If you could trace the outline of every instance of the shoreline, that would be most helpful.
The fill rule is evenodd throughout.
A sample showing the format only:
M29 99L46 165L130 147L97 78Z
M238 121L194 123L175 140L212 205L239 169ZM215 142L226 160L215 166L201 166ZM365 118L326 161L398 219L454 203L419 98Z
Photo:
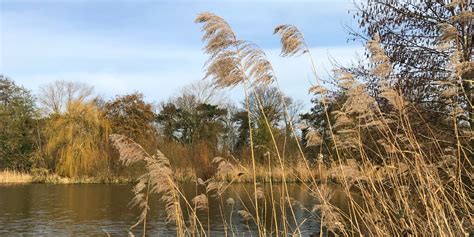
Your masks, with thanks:
M54 173L40 174L39 175L32 172L6 171L0 171L0 185L7 184L127 184L136 182L136 178L130 177L102 176L93 177L87 176L68 178L70 177L64 177ZM284 180L288 183L306 183L311 181L311 174L309 173L301 174L303 173L294 173L292 169L288 169L283 173L276 169L271 172L259 172L257 175L257 182L262 183L283 183L283 175L287 176ZM175 178L178 183L190 183L197 182L198 176L193 172L189 170L181 170L175 172ZM234 176L216 177L219 181L226 181L234 183L253 183L253 178L249 173L241 176L233 175Z
M48 174L39 176L34 174L30 172L8 171L0 171L0 185L7 184L119 184L132 183L133 179L128 178L124 177L91 177L87 176L70 178L68 177L63 177L56 174Z
M282 169L278 167L270 167L256 166L256 183L304 183L319 182L323 180L333 183L340 183L339 181L345 179L349 179L353 181L370 180L380 181L392 175L399 175L409 171L408 165L402 162L400 162L394 166L393 165L366 167L359 165L353 161L340 166L335 164L325 165L323 164L312 167L310 171L299 164L295 166ZM9 170L0 171L0 184L27 184L34 183L57 184L122 184L135 183L138 177L126 176L115 176L104 174L96 176L64 177L55 173L51 173L45 169L33 169L28 172L24 172ZM217 181L225 181L231 183L254 183L253 175L249 168L245 166L238 166L224 176L222 175L212 176ZM177 168L173 170L175 181L179 183L191 183L198 182L199 178L206 175L198 175L194 169L188 168Z

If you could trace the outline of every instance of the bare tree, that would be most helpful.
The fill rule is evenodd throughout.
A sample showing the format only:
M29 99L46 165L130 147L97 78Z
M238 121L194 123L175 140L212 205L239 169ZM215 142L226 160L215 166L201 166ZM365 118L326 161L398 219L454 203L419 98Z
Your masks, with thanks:
M199 80L187 85L181 89L181 93L170 101L175 104L181 109L191 112L200 104L214 104L220 107L224 107L226 102L225 98L220 90L213 86L211 82L203 80Z
M438 97L449 87L454 86L456 90L462 91L454 96L469 115L464 119L471 122L471 130L474 126L473 115L474 91L472 80L474 74L473 51L474 45L473 28L473 0L421 1L394 1L370 0L356 4L355 13L361 32L351 30L352 36L363 41L369 41L377 37L383 49L394 69L391 78L391 83L397 87L409 101L419 106L418 108L427 112L425 119L437 122L440 116L449 113L449 107ZM366 78L371 88L377 93L378 78L367 76L367 71L360 67L353 70L352 73Z
M59 80L43 86L40 89L39 101L43 110L47 114L55 114L60 113L64 111L68 103L72 101L84 101L91 100L93 95L94 90L93 87L85 83L69 81Z
M250 104L250 112L252 117L256 120L262 119L263 117L262 111L267 118L268 121L271 125L276 126L282 121L286 120L285 107L285 103L288 107L292 104L293 100L280 92L276 87L266 86L259 86L255 88L255 92L251 94L249 102Z
M210 81L204 80L200 80L192 83L182 88L181 92L183 96L184 95L194 96L200 104L201 103L213 103L217 102L220 98L221 97L220 92L217 88L214 87Z

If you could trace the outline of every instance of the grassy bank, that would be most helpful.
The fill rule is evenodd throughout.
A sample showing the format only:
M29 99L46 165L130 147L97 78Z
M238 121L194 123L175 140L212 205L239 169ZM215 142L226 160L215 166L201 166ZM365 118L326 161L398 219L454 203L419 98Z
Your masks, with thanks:
M0 184L14 184L37 183L60 184L73 184L102 183L106 184L111 183L133 183L135 179L128 177L80 177L74 177L72 178L60 176L56 174L50 174L43 176L36 176L30 172L8 171L0 171ZM288 168L284 171L278 168L274 168L272 172L263 167L258 167L257 181L264 183L270 182L282 182L284 173L288 177L286 182L302 182L310 179L309 173L298 173L296 176L293 169ZM175 175L176 181L183 183L195 182L197 179L197 175L195 171L190 169L185 169L181 170L176 170ZM242 183L252 183L252 177L249 173L243 172L239 169L235 174L244 173L238 179L234 179L229 175L218 178L222 181L228 181L233 180L233 182Z
M0 171L0 183L31 183L33 179L31 174L22 172L14 171Z
M95 177L85 176L69 178L54 173L50 173L44 170L33 170L30 172L23 172L8 170L4 171L0 171L0 183L39 183L62 184L97 183L133 183L136 179L131 177L109 176L99 176ZM270 166L258 165L256 168L256 177L258 182L265 183L273 182L278 183L282 182L284 176L287 182L309 182L313 178L320 179L331 175L329 174L331 165L314 166L310 173L303 163L297 163L293 165L287 165L283 168L275 166ZM215 178L219 181L230 181L238 183L253 183L252 170L251 165L240 165L234 164L230 172L224 176L219 176ZM181 183L195 182L199 178L205 178L200 176L194 168L178 168L173 171L175 180Z
M308 183L314 180L329 180L334 183L339 183L343 177L355 181L370 179L375 179L379 180L385 178L390 175L406 172L407 166L404 162L396 165L378 166L375 167L358 165L354 160L348 160L341 166L334 162L329 164L319 162L313 165L308 169L303 162L296 163L291 165L285 165L283 169L278 166L271 166L257 165L255 170L257 182L264 183L282 183L285 177L286 182L293 183ZM114 183L134 183L137 178L121 176L101 176L93 177L89 176L71 177L66 177L51 173L41 169L34 169L30 172L23 172L11 170L0 171L0 183L38 183L61 184ZM215 176L216 181L224 181L238 183L253 183L252 165L247 165L233 164L225 175ZM199 178L204 178L197 174L196 169L190 168L176 168L173 170L174 178L177 182L184 183L196 182Z
M70 184L103 183L129 183L134 180L129 178L123 177L74 177L72 178L60 176L56 174L43 174L39 175L33 172L27 172L11 171L8 170L4 171L0 171L0 184L16 184L37 183L60 184Z

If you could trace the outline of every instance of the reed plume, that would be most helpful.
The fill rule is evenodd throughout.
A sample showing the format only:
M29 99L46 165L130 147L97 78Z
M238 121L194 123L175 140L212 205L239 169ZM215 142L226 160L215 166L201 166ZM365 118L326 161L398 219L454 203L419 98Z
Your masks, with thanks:
M173 173L169 161L161 151L157 150L155 155L151 156L138 144L124 135L113 134L109 136L114 146L120 153L120 160L126 165L131 165L139 162L143 162L146 169L146 173L138 178L138 182L133 188L134 197L130 203L132 207L137 207L142 211L136 223L131 228L135 228L138 224L143 223L145 235L147 215L150 209L149 204L150 194L158 194L165 205L166 218L168 222L176 222L179 231L183 226L181 209L179 201L180 197L177 190L177 186L174 180Z
M248 222L252 220L253 218L253 217L248 211L244 210L239 210L238 213L241 217L243 221Z
M192 202L196 210L206 211L209 209L209 205L208 198L205 194L201 194L196 196L192 199Z
M229 198L226 200L226 204L231 206L235 205L235 200L233 198Z
M345 229L344 220L343 216L340 214L340 210L336 207L332 205L329 201L332 197L334 195L334 191L327 185L324 184L314 188L318 191L312 192L312 195L318 200L318 204L314 205L311 211L314 212L318 212L320 217L320 224L324 227L329 231L335 234L341 233L345 233Z
M372 62L376 64L376 65L372 71L373 75L383 78L385 78L390 74L392 67L390 63L390 61L388 57L385 53L383 49L380 44L380 37L377 33L374 38L368 42L366 46L369 51L371 55L370 58Z
M229 162L223 158L221 157L215 157L214 159L213 157L212 163L216 168L216 175L219 176L226 176L233 173L234 170L235 172L235 167Z
M267 85L272 82L275 78L273 68L271 64L268 60L266 55L264 51L259 48L254 44L246 42L241 45L240 49L243 65L247 73L247 78L253 78L255 83L259 85Z
M262 187L260 183L257 187L256 194L254 195L258 198L256 199L263 200L265 199L265 195L263 187Z
M210 56L206 64L206 71L205 78L211 78L215 86L224 88L236 86L246 79L244 71L240 66L240 56L238 50L238 45L240 44L228 23L220 17L210 12L205 12L198 15L195 22L202 24L201 30L203 33L202 40L207 43L203 50Z
M317 130L311 128L307 133L305 137L306 141L307 141L306 144L307 147L313 146L317 146L321 144L322 140L322 138L320 134Z
M274 30L274 34L279 34L281 38L280 40L282 48L281 51L281 56L286 57L304 54L304 53L308 52L305 43L302 33L298 29L298 28L292 25L285 24L283 25L278 25Z
M222 88L229 87L233 87L246 81L254 80L257 83L267 84L273 80L274 76L273 69L264 52L255 45L246 41L238 40L230 26L224 19L212 13L206 12L198 15L195 22L202 24L201 31L204 32L202 39L206 44L203 50L210 56L206 64L206 71L205 78L210 78L213 82L215 86Z
M208 42L204 49L206 53L212 55L210 56L216 55L224 51L229 48L233 47L240 42L238 42L234 33L230 26L224 19L219 16L209 12L205 12L198 14L194 22L203 24L201 30L203 33L202 40Z
M213 179L211 179L206 182L206 193L207 193L212 197L219 197L224 193L225 189L226 186L224 181L216 181Z
M129 166L138 162L143 161L150 156L145 150L142 146L136 143L131 139L123 135L115 134L110 134L109 138L113 146L118 150L120 154L119 159L125 166Z

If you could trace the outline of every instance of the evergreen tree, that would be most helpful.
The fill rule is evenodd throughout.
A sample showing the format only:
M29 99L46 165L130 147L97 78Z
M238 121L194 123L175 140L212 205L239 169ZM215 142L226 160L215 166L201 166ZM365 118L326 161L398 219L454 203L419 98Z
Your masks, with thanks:
M35 139L35 113L34 98L29 90L17 85L11 80L0 74L0 168L4 168L24 170L28 169L32 166L31 156L34 149Z

